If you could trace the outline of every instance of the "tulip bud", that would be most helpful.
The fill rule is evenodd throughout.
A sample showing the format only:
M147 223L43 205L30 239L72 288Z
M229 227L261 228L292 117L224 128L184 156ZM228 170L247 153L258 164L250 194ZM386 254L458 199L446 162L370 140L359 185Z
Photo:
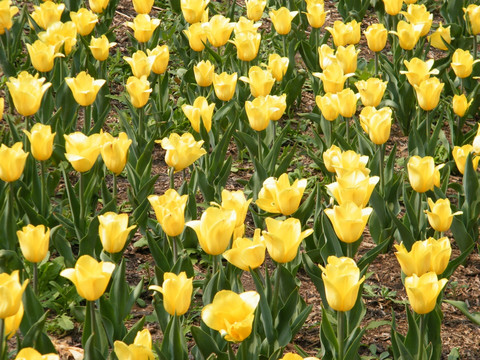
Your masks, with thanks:
M89 0L89 5L91 10L96 13L103 13L103 11L107 8L109 1L110 0Z
M183 232L185 224L185 217L184 215L186 204L188 200L188 195L184 195L180 196L174 189L169 189L162 196L152 195L148 196L148 199L155 212L157 220L166 234L171 237L180 235Z
M401 14L404 15L408 22L414 25L421 25L420 36L422 37L428 34L430 30L432 23L433 19L433 15L429 12L424 4L418 5L414 4L410 4L407 8L407 12L402 11Z
M209 104L206 98L202 96L200 96L195 99L193 106L186 104L182 105L182 110L190 122L194 130L198 133L200 133L200 119L206 131L210 132L212 124L212 119L215 103Z
M40 123L36 123L31 129L31 133L26 130L23 130L27 136L30 142L31 146L32 155L36 160L41 161L47 160L51 157L53 150L53 143L56 133L51 134L51 129L50 125L44 125Z
M143 75L139 78L133 76L128 78L126 86L126 89L130 96L130 100L132 104L135 108L141 108L146 105L153 90L150 88L150 84L145 75Z
M338 146L334 145L333 144L330 148L325 151L322 155L325 167L326 167L327 171L331 172L335 172L335 167L340 163L340 159L342 152L342 151Z
M429 224L434 230L439 232L443 232L447 231L450 227L453 220L453 216L462 214L464 213L460 211L452 214L449 198L439 199L434 203L432 199L428 198L428 204L431 211L424 211L427 215Z
M405 50L412 50L417 43L420 37L423 27L422 25L416 25L408 23L402 20L398 23L396 31L390 31L390 33L396 35L398 38L400 47Z
M308 22L312 28L321 28L324 24L326 19L326 15L329 11L325 12L324 10L324 6L323 1L322 3L308 4L307 5L307 10L306 14Z
M137 41L141 43L148 42L153 34L153 33L160 23L160 19L151 19L149 15L145 14L138 14L135 18L133 22L127 22L126 25L131 28L134 32L134 36Z
M316 357L310 357L304 358L299 355L292 353L286 353L282 359L279 360L320 360Z
M452 154L456 164L457 168L461 174L464 174L467 158L469 153L472 153L472 165L475 171L477 168L480 160L480 156L474 156L473 152L474 150L472 145L467 144L461 147L455 145L453 151L452 149Z
M280 120L284 113L286 109L286 94L282 94L281 96L271 95L267 95L265 99L267 104L268 109L269 117L271 121L275 121Z
M114 137L107 133L103 133L104 139L103 144L101 148L101 155L106 167L116 175L119 175L123 170L127 162L128 150L133 140L128 139L126 132L121 132L117 138Z
M239 227L244 224L248 209L252 199L246 200L244 192L240 190L234 191L229 191L225 189L221 193L222 199L221 207L226 210L234 210L236 214L236 221L235 228Z
M152 71L156 74L164 74L168 65L170 55L168 46L166 45L161 46L157 45L153 50L147 49L148 57L153 57L155 58L152 65Z
M437 276L434 272L429 272L419 277L415 274L405 279L405 286L408 297L413 310L418 314L426 314L434 310L438 296L447 282L447 279L438 280Z
M117 214L113 212L109 212L98 216L99 226L99 236L104 250L111 254L120 252L125 246L129 233L137 226L135 225L128 227L128 214Z
M407 71L400 71L401 74L405 74L407 77L407 79L412 86L421 84L421 82L427 79L432 75L438 75L439 73L438 69L432 69L435 60L431 59L424 61L418 58L414 58L409 62L404 59L404 63L407 68Z
M245 109L251 128L256 131L261 131L265 130L268 126L270 122L270 113L267 102L265 97L261 96L256 98L252 101L245 101Z
M246 0L245 5L246 5L247 13L247 18L254 21L259 21L261 18L263 14L266 4L266 0Z
M367 81L363 80L355 82L355 85L359 92L362 103L365 107L371 106L372 107L377 107L380 103L382 99L386 89L388 81L382 81L377 78L369 78Z
M194 71L195 79L198 85L202 87L207 87L211 85L213 81L213 77L215 68L214 66L209 60L205 61L201 60L203 61L200 62L196 65L194 65Z
M22 303L22 296L25 289L28 283L28 280L25 280L21 285L19 278L19 274L18 270L14 270L9 276L7 273L0 273L0 304L3 304L0 308L0 319L5 319L12 316L16 315L19 310Z
M223 253L223 257L230 263L239 268L245 271L249 271L258 268L263 264L265 257L265 253L266 247L264 239L261 235L261 229L256 229L253 239L242 238L240 237L235 239L231 249Z
M192 24L200 22L208 4L210 0L181 0L181 7L182 13L186 21L190 24Z
M329 47L327 44L322 44L318 49L319 60L319 64L322 70L325 70L328 66L334 62L337 62L336 59L334 52L334 49Z
M217 48L226 44L228 41L235 25L235 23L231 23L229 18L217 14L212 17L208 23L206 23L207 36L208 40L212 46Z
M135 12L137 12L139 14L146 14L150 13L154 3L154 0L132 0Z
M456 76L460 78L465 78L470 76L473 70L473 65L480 61L480 60L474 60L472 54L467 50L457 49L454 53L452 57L451 66L454 71Z
M355 73L357 66L357 56L360 50L356 50L354 45L350 45L346 47L340 46L337 48L335 56L345 75L346 74Z
M440 187L440 175L439 170L445 165L443 164L435 166L433 157L427 156L422 158L418 156L412 156L409 160L407 165L409 180L413 190L419 193L423 193L429 190L433 190L435 186Z
M115 354L119 360L141 359L150 360L154 360L154 355L152 351L152 340L151 335L148 329L144 329L144 330L137 332L136 336L134 340L133 344L127 345L123 342L118 340L114 342L114 350Z
M432 77L428 79L421 82L420 85L414 85L416 92L417 98L419 105L423 110L428 111L433 110L438 104L440 99L440 95L442 90L444 86L444 83L441 83L439 79L435 77Z
M58 355L53 353L43 355L39 352L33 348L29 347L27 347L20 350L15 358L15 360L58 360L60 359Z
M364 176L368 177L370 170L365 166L368 162L368 156L363 156L351 150L340 153L338 164L337 162L334 166L337 177L337 180L341 178L345 178L354 171L360 171Z
M56 22L60 21L63 12L65 8L65 4L56 4L51 1L47 1L37 6L34 5L34 10L31 15L32 18L39 27L45 30L52 24Z
M386 44L388 33L386 29L383 24L373 24L369 25L364 33L367 40L367 44L370 50L374 52L379 52L383 50Z
M131 66L132 72L135 77L140 78L143 76L149 77L155 58L154 56L147 56L143 51L139 50L134 53L132 57L124 57L124 60Z
M51 83L45 83L44 85L45 78L38 78L38 73L34 77L25 71L22 71L17 78L10 77L6 83L13 100L14 106L18 113L24 116L30 116L35 114L40 107L42 98L47 89L51 86Z
M328 93L323 96L317 95L316 98L316 103L325 119L329 121L333 121L337 118L339 114L338 103L338 99L337 94Z
M149 290L157 291L163 294L163 304L166 312L173 316L180 316L186 313L190 305L193 289L193 278L187 278L186 273L182 272L178 275L168 272L164 273L164 279L162 287L154 285L150 286Z
M466 97L463 93L462 95L454 95L453 100L453 107L454 113L460 117L466 116L465 115L465 114L473 101L473 97L469 102Z
M451 38L450 30L451 26L444 28L440 22L438 29L437 27L437 29L433 34L428 37L428 40L432 46L438 49L442 50L447 51L448 49L445 43L450 44L452 39Z
M393 16L397 15L400 11L402 7L403 3L403 0L383 0L384 5L385 9L385 12L392 16Z
M76 27L77 31L80 35L85 36L89 35L93 30L95 26L98 21L98 17L96 14L85 8L81 8L76 12L70 12L70 18L74 23Z
M470 25L470 29L472 34L477 36L480 32L480 5L471 4L466 7L468 8L463 8L463 12L464 11Z
M334 230L337 236L342 242L349 243L353 243L360 239L362 235L370 215L373 209L369 207L367 208L360 208L353 202L346 202L339 206L334 206L333 209L325 209L325 213L330 220L334 228Z
M100 149L102 145L102 136L99 134L94 134L87 137L87 136L80 132L76 132L68 135L64 135L65 141L65 151L66 149L65 157L72 165L76 171L83 172L89 171L95 163L100 153Z
M51 45L55 46L55 52L58 52L63 45L63 50L66 55L70 54L77 41L77 28L74 22L69 21L64 23L60 22L56 22L50 25L45 32L38 33L38 38L45 43Z
M360 208L364 208L368 203L372 192L379 180L379 176L370 177L363 173L361 169L356 169L348 172L337 178L337 182L332 183L326 186L329 191L336 200L338 204L342 205L351 202L355 203ZM335 162L333 166L338 173L338 166ZM342 159L341 159L345 153L340 156L339 164ZM358 167L358 164L353 165Z
M355 19L347 23L343 23L342 21L335 21L333 27L327 27L326 30L330 32L333 38L334 43L336 47L342 46L346 46L352 44L357 44L360 40L360 24Z
M279 82L282 81L283 77L285 74L288 68L289 63L289 59L286 57L281 57L280 55L276 54L270 54L269 56L268 65L268 69L271 73L275 80Z
M197 22L189 26L187 30L182 30L189 40L189 44L192 49L197 52L203 51L205 44L207 40L207 33L205 25L201 23Z
M88 106L94 103L98 92L103 85L105 84L106 80L102 79L95 80L95 79L84 71L82 71L74 78L65 78L65 81L71 90L74 97L77 103L82 106Z
M4 319L4 324L5 330L4 334L7 336L7 340L11 339L16 333L18 330L22 321L24 313L24 307L22 302L21 301L19 309L16 314L11 316ZM52 360L55 359L54 357Z
M373 107L365 107L360 114L360 122L362 127L366 133L368 133L370 139L374 144L379 145L384 144L389 139L390 135L391 126L392 120L392 112L391 108L387 107L377 110Z
M355 74L349 74L345 75L341 66L335 61L328 66L322 73L313 73L314 76L318 77L322 80L324 91L327 93L331 93L335 94L340 92L343 90L344 84L347 78Z
M237 49L237 59L244 61L250 61L256 58L259 48L261 39L261 35L257 33L255 34L248 32L243 32L241 33L237 33L234 38L233 42Z
M344 117L349 118L355 115L356 110L357 106L357 102L360 97L359 93L355 94L350 88L347 88L338 93L337 96L338 97L339 113Z
M275 29L279 35L285 35L289 33L291 29L291 22L294 17L298 14L298 11L290 11L286 7L282 7L277 10L270 11L269 15L271 19Z
M60 53L55 53L55 47L51 45L46 44L39 40L37 40L32 44L26 44L30 59L34 68L40 72L48 72L53 69L54 62L55 57L63 57L64 55Z
M23 146L22 142L17 142L10 148L5 145L6 144L1 144L0 149L0 179L6 182L12 182L18 180L22 174L24 169L26 160L28 153L25 153L22 148Z
M94 58L99 61L104 61L108 58L109 54L109 49L117 44L114 42L110 43L108 39L105 35L103 35L99 38L92 37L91 40L90 45L89 47L91 51Z
M270 94L272 88L275 82L271 72L268 70L263 70L258 66L254 66L249 69L249 77L240 77L240 80L250 84L250 90L253 97L258 97L262 96L264 97Z
M42 261L46 256L49 248L50 230L43 225L35 226L30 224L24 227L23 227L21 231L17 231L17 236L19 240L21 250L23 255L27 261L34 263L38 263Z
M169 167L173 167L175 172L181 171L189 166L207 152L202 147L204 141L200 141L196 142L192 134L186 133L181 136L173 132L168 138L164 138L161 140L157 140L154 142L161 143L162 148L166 150L165 161Z
M236 72L230 75L223 71L220 75L214 74L213 79L213 83L215 94L217 98L223 101L228 101L232 99L235 93L236 86L237 82L237 74Z
M5 1L0 1L0 35L3 35L5 32L5 30L9 30L13 27L13 23L12 19L14 15L18 13L19 9L15 6L10 6L11 4L11 0L3 0Z

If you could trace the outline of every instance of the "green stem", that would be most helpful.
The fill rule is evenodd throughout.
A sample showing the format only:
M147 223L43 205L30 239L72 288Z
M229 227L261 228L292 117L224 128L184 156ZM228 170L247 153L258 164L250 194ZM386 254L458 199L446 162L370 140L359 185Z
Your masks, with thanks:
M429 116L430 112L428 111L426 111L427 115L426 113L426 142L428 143L430 132L430 121Z
M231 344L232 343L228 342L228 360L235 360L236 358L236 357L231 346Z
M477 35L473 35L473 55L475 61L477 58Z
M380 181L380 194L383 194L384 192L384 183L385 183L383 167L384 166L385 148L385 144L381 144L383 145L379 145L380 157L379 171Z
M118 193L117 184L117 176L114 172L113 177L113 183L112 188L113 186L112 193L113 197L115 206L115 210L117 207L117 191Z
M173 256L173 259L174 265L177 261L177 249L176 238L171 236L167 235L168 242L170 243Z
M329 149L332 146L333 142L332 135L333 137L333 121L330 121L326 120L328 124L327 126L328 128L328 132L327 145Z
M379 63L379 53L377 52L375 52L375 77L378 77Z
M276 316L278 307L279 295L280 282L282 263L277 263L277 266L275 274L274 289L274 293L272 301L273 301L272 308L272 312L273 316Z
M258 159L260 164L264 163L263 162L263 151L261 133L260 131L257 131L258 147Z
M219 270L218 255L212 255L213 271L212 276Z
M174 181L174 168L172 167L171 166L169 170L170 184L170 189L174 189L175 188Z
M43 216L47 215L47 210L46 208L48 201L47 191L45 178L46 170L45 162L44 161L40 161L41 172L40 177L41 175L41 196L40 211Z
M0 360L3 360L4 356L5 338L5 320L0 318Z
M456 134L455 138L454 145L456 144L460 145L460 140L459 142L460 136L461 131L460 133L461 120L460 116L456 115L457 119L457 125Z
M352 260L354 256L353 251L353 243L347 243L347 257L352 258Z
M88 301L88 305L90 308L90 315L91 329L91 333L93 336L93 340L95 343L95 330L96 326L95 321L95 301Z
M92 113L90 109L93 106L91 105L87 105L89 106L82 107L84 112L84 125L83 130L84 128L84 134L88 135L88 134L90 130L91 121Z
M341 311L337 311L337 339L338 343L339 353L337 360L343 360L344 358L344 319L344 313Z
M34 294L37 295L38 293L38 263L33 263L33 278L32 283Z
M349 139L349 119L345 117L344 119L345 121L346 136L346 140L348 144L350 140Z
M138 132L139 138L144 138L145 134L145 127L144 120L145 114L144 107L138 109L138 119L139 127Z
M80 221L83 227L83 225L85 214L85 209L86 207L84 195L84 176L82 172L80 173L79 182L79 192L80 212Z
M15 223L16 224L14 208L15 206L14 186L14 182L10 182L9 185L9 204L8 208L9 210L7 215L9 216L8 226L10 231L7 233L14 234L16 229ZM15 243L13 239L11 239L6 243L9 244L9 250L14 250L15 248Z
M287 36L288 35L283 35L282 37L283 43L282 41L283 47L283 52L285 57L288 57L287 51L287 47L286 43L287 39L286 40Z
M418 344L419 342L418 355L418 360L423 360L424 341L425 337L425 317L422 313L420 316L420 326Z

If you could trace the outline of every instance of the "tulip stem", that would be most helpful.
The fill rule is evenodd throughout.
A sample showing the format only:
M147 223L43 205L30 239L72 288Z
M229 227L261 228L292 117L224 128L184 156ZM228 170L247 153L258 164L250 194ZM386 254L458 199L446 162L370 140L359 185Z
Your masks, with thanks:
M143 107L138 109L138 133L139 137L143 138L145 135L145 127L144 120L145 114L144 109Z
M344 358L344 313L341 311L337 311L337 331L338 351L339 355L338 356L338 360L343 360Z
M90 308L90 313L91 331L91 335L93 335L93 341L95 344L95 305L95 301L88 301L88 305Z
M117 176L114 172L113 177L113 186L112 184L113 189L112 190L113 196L115 207L116 210L117 206Z
M228 342L228 359L230 360L234 360L236 359L235 355L231 346L231 344L232 343Z
M418 340L419 345L418 352L418 360L422 360L423 359L424 341L425 336L424 331L425 333L425 318L423 314L421 314L420 317L419 342Z
M428 143L430 132L430 121L429 116L430 112L428 111L426 111L426 140L428 145Z
M285 57L288 57L287 51L287 47L286 43L287 39L286 40L287 35L283 35L282 37L283 43L283 52Z
M257 131L258 147L258 160L261 165L263 163L262 144L261 132L259 131Z
M346 117L344 117L345 122L346 136L346 142L349 143L349 119Z
M353 243L347 243L347 257L352 258L352 260L354 256L353 253Z
M477 58L477 35L473 35L473 57L475 61Z
M379 61L379 53L377 52L375 52L375 77L378 77Z
M5 320L1 318L0 319L0 360L1 360L4 358L4 354L5 338L4 339L5 333L4 335L5 329Z
M171 166L169 170L170 182L170 189L174 189L175 188L174 181L174 168L172 167Z
M47 191L45 184L45 178L46 170L45 163L44 161L40 161L41 173L41 194L40 211L43 216L47 215L46 214L46 210L45 208L48 202Z
M380 162L379 167L380 187L380 194L383 194L384 192L384 181L385 183L383 167L384 166L385 148L385 144L381 144L380 146L379 144L380 158L379 156Z
M9 216L8 221L8 225L9 229L8 233L13 234L15 234L15 226L16 222L15 218L14 207L15 198L14 193L14 182L10 182L9 185L8 211L7 217L8 216ZM8 242L6 243L10 245L7 249L11 250L15 249L15 244L11 238Z
M84 217L85 211L85 205L84 193L83 174L81 171L79 179L79 190L80 210L80 218L81 226L83 226Z
M280 281L281 273L282 263L277 263L277 266L275 274L274 290L272 309L272 314L275 316L277 313L278 304L279 296Z
M174 266L177 261L177 252L176 239L173 235L172 237L168 235L167 236L168 241L171 245L171 248L173 256L173 258Z
M34 262L36 263L33 263L33 278L32 283L34 294L37 295L38 293L38 263Z

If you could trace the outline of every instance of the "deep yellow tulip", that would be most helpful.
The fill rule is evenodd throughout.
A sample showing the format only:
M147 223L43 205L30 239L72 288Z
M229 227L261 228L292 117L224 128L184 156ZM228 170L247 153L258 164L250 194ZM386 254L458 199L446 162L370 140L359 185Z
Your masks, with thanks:
M342 67L344 74L355 73L357 66L357 56L360 50L356 50L354 45L348 45L347 47L339 46L336 51L335 56L340 66Z
M414 25L418 25L422 26L420 33L420 36L426 36L430 30L432 23L433 19L433 15L429 12L424 4L419 5L415 4L411 4L407 6L407 11L402 11L401 14L404 15L408 22Z
M333 144L330 148L323 152L322 157L327 171L331 172L335 172L335 167L339 164L342 151L338 146L334 145Z
M400 13L403 4L403 0L383 0L385 11L387 13L392 16L394 16Z
M244 61L250 61L256 58L259 48L261 39L261 35L258 33L255 34L250 32L242 32L236 34L233 42L237 49L237 59Z
M437 276L434 272L429 272L419 277L415 274L405 279L405 286L408 297L413 310L418 314L426 314L434 310L438 296L448 281L447 279L442 279L438 280Z
M237 81L237 74L236 72L230 75L224 72L219 75L214 73L213 79L213 83L215 94L217 98L223 101L228 101L232 99L235 93Z
M165 194L160 196L156 195L152 195L148 196L148 199L155 212L157 220L166 234L171 237L180 235L183 231L185 226L185 215L184 215L186 204L188 200L188 195L184 195L180 196L174 189L168 189Z
M269 12L269 15L277 33L281 35L285 35L289 33L291 29L291 24L292 20L298 13L298 11L291 11L285 7L282 7L277 10L273 10Z
M14 316L19 310L22 303L22 296L25 289L28 283L28 280L25 280L21 285L19 277L19 271L15 270L9 275L6 273L0 273L0 319L5 319L9 317Z
M226 44L230 37L236 23L231 23L229 18L227 18L222 15L217 14L212 17L208 23L206 23L207 38L211 45L217 48Z
M73 49L76 44L77 40L77 27L73 21L68 21L64 23L60 22L56 22L49 26L46 31L42 32L38 34L38 38L42 41L46 43L55 47L55 52L58 52L63 45L63 50L65 55L69 55Z
M53 150L53 143L56 133L51 134L51 129L50 125L44 125L40 123L36 123L31 129L31 131L23 130L27 136L30 142L31 146L31 151L33 156L36 160L41 161L47 160L51 157Z
M55 47L51 45L46 44L40 40L36 40L33 44L26 44L30 59L34 68L40 72L48 72L53 69L54 62L55 57L63 57L64 55L60 53L55 53Z
M342 67L335 61L328 65L322 73L313 73L313 75L321 79L325 93L331 93L335 94L340 92L344 89L344 84L347 78L352 76L355 74L344 74Z
M89 301L94 301L100 298L105 291L115 268L115 264L108 262L97 262L95 259L88 255L82 255L77 261L74 268L68 268L63 270L60 275L70 280L74 284L79 295Z
M336 51L332 48L331 48L326 44L322 44L318 49L319 60L319 64L322 70L325 70L328 66L334 62L336 62L336 58L334 52Z
M383 50L386 44L387 39L388 35L388 32L383 24L379 23L380 24L375 24L369 25L364 33L367 40L367 44L370 50L374 52L379 52Z
M316 103L325 119L329 121L334 121L339 115L338 97L337 94L327 93L323 96L317 95L316 98Z
M42 261L46 256L48 251L49 246L50 234L50 229L45 227L44 225L32 226L34 225L30 224L23 227L21 231L17 231L17 235L22 253L25 259L33 263L38 263Z
M267 68L271 73L275 80L279 82L282 81L283 77L288 69L289 61L288 57L281 57L280 55L276 54L270 54L268 60L268 64Z
M5 32L5 30L9 30L11 29L13 25L13 21L12 20L13 16L18 13L19 9L15 6L11 6L11 0L3 0L1 1L0 2L0 35L3 35Z
M463 214L463 212L459 211L452 214L451 206L450 202L448 198L443 199L439 199L434 203L432 199L428 198L428 203L430 211L426 210L425 212L427 215L429 224L435 231L442 232L448 231L450 227L453 220L453 216Z
M52 24L56 22L60 21L63 12L65 8L65 4L56 4L51 1L46 1L38 6L34 5L34 10L31 15L32 18L39 27L45 30Z
M206 61L202 60L194 66L194 71L195 79L198 85L202 87L207 87L211 85L213 81L213 77L215 69L215 66L208 60Z
M310 4L307 4L307 10L306 14L308 23L309 23L312 28L321 28L324 24L326 19L326 15L329 11L325 12L323 3L314 3Z
M169 53L169 49L167 45L157 45L153 50L147 49L147 53L149 57L155 57L152 66L152 71L156 74L164 74L168 65L170 55Z
M432 46L438 49L442 50L447 51L448 49L445 43L450 44L452 39L451 38L451 34L450 32L451 26L444 28L441 22L435 32L428 37L428 40Z
M245 4L246 6L247 14L247 18L253 21L259 21L261 18L263 14L266 4L266 0L246 0Z
M365 166L368 162L368 156L363 156L351 150L349 150L341 153L338 159L338 163L334 164L335 171L338 179L344 177L349 174L353 171L358 171L362 172L365 176L369 176L370 170Z
M367 81L363 80L355 82L355 85L358 90L363 106L368 107L368 106L377 107L380 103L382 99L386 89L388 81L383 81L378 78L369 78Z
M185 115L191 123L193 129L198 133L200 133L200 123L202 123L206 131L210 132L212 124L212 120L213 112L215 107L215 103L208 104L208 102L206 98L202 96L198 96L194 101L193 105L188 105L186 104L182 105L182 110Z
M256 98L252 101L245 101L245 109L251 128L257 131L261 131L266 129L270 122L270 113L267 102L265 97L261 96Z
M456 76L460 78L465 78L470 76L473 70L473 65L480 61L480 59L474 60L469 50L457 49L454 53L452 57L451 66L454 71Z
M264 70L257 66L253 66L249 68L248 78L243 76L239 79L250 84L250 90L253 97L265 96L269 95L274 84L275 80L272 74L269 70Z
M15 315L8 317L4 319L4 333L7 337L7 340L11 339L16 333L18 330L22 321L24 313L24 308L23 303L20 303L20 305L19 309Z
M151 335L148 329L144 329L144 330L137 332L136 336L134 340L133 344L128 345L123 342L118 340L114 342L114 350L115 354L119 360L130 360L134 359L149 360L154 360L154 355L152 351L152 340Z
M330 32L333 38L334 43L336 47L340 46L344 46L357 44L360 40L360 24L355 20L346 23L336 20L333 27L327 27L326 30Z
M104 162L107 168L115 174L118 175L122 172L127 162L128 150L133 140L128 139L126 132L121 132L116 139L111 135L107 133L103 133L103 144L101 148L101 155Z
M280 120L284 113L286 109L286 94L283 94L279 96L275 95L267 95L265 99L266 99L267 107L268 107L269 117L271 121L275 121Z
M202 148L204 141L196 141L191 133L185 133L181 136L173 132L168 138L164 138L160 140L155 141L161 144L162 148L166 150L165 161L169 167L173 167L175 172L181 171L189 166L199 158L205 154L206 154L206 150Z
M141 43L144 43L149 41L155 30L160 24L160 20L155 18L151 19L149 15L145 14L138 14L135 18L133 22L127 22L126 25L131 28L134 32L134 36L137 41Z
M150 83L147 79L147 76L143 75L139 78L132 76L127 79L126 89L130 96L130 100L132 104L135 108L141 108L146 105L153 90L150 87Z
M325 213L330 220L337 236L340 240L346 243L352 243L357 241L362 235L370 215L373 209L369 207L365 208L358 207L354 202L346 202L339 206L334 206L333 209L325 209Z
M60 360L59 355L52 353L43 355L39 352L33 348L29 347L20 350L15 358L15 360Z
M471 31L473 35L478 35L480 32L480 5L471 4L466 7L468 8L463 8L465 15L468 19L470 25Z
M99 236L104 250L111 254L120 252L124 247L129 234L136 226L136 225L128 227L128 214L117 214L113 212L109 212L98 216L99 226Z
M28 153L25 153L22 148L23 144L20 142L16 142L11 148L6 146L5 144L1 144L0 149L0 179L6 182L12 182L18 180L22 174L24 169L26 160Z
M390 31L390 33L396 35L398 38L400 47L405 50L412 50L417 43L420 37L423 27L422 25L416 25L408 23L402 20L398 23L396 31Z
M434 186L439 187L440 185L440 175L439 170L445 165L443 164L436 166L435 165L433 157L429 156L422 157L418 156L412 156L409 160L407 166L410 185L412 186L413 190L419 193L423 193L429 190L433 190Z
M413 85L416 92L417 98L419 105L423 110L428 111L433 110L438 104L440 99L440 95L443 88L445 84L440 82L440 80L436 77L431 77L419 83L421 85Z
M432 75L439 75L439 69L432 69L434 63L434 59L430 59L426 61L420 59L415 57L410 62L404 59L404 63L408 71L400 71L401 74L405 74L409 83L413 86L416 85L420 85L422 81L428 79Z
M337 177L337 181L326 186L329 191L336 200L338 204L342 205L353 201L358 207L363 208L366 206L375 187L379 180L378 176L369 177L360 169L356 169L348 172L342 176ZM333 159L334 161L332 165L337 172L338 168L337 162L341 161L342 154L338 159ZM356 163L354 166L358 166Z
M207 42L207 30L205 24L198 22L189 26L187 30L182 30L189 40L189 44L192 50L198 52L202 51L205 47L205 43Z
M84 71L82 71L74 78L65 78L65 81L70 89L77 103L82 106L88 106L94 103L98 92L103 85L105 84L106 80L102 79L95 79Z
M233 241L232 248L224 252L223 256L228 262L245 271L249 271L257 268L261 266L265 259L266 244L261 234L261 229L256 229L254 235L253 239L243 238L240 237Z
M150 286L149 290L157 291L163 294L163 304L166 312L173 316L179 316L184 314L189 310L193 289L193 278L187 278L186 273L182 272L178 275L168 272L164 273L164 279L162 287L154 285Z
M467 158L469 153L472 153L472 164L475 171L478 166L480 160L480 156L474 156L473 152L474 150L472 144L467 144L460 147L455 145L453 151L452 149L452 154L456 164L457 168L461 174L464 174L466 163Z
M181 7L182 13L185 19L189 24L193 24L201 21L203 15L210 0L181 0Z
M244 224L248 209L252 199L247 200L243 191L241 190L234 191L230 191L223 189L221 196L222 198L221 207L226 210L234 210L236 214L236 218L235 229Z
M39 78L37 73L34 77L25 71L22 71L17 78L11 76L6 83L13 100L14 106L18 113L24 116L30 116L36 113L40 107L42 98L47 89L51 86L51 83L45 83L45 78Z
M453 98L452 103L454 113L460 117L463 117L469 108L472 102L473 102L473 97L469 102L466 97L463 93L462 95L454 95Z
M124 60L130 65L132 72L135 77L140 78L143 76L149 76L152 69L153 64L155 60L155 56L147 56L143 51L139 50L134 53L132 57L124 57Z
M107 7L109 3L109 0L89 0L89 5L91 10L96 13L103 13L103 12Z
M326 295L328 304L334 310L343 312L351 310L355 304L357 300L358 293L360 286L365 280L365 275L360 279L360 271L353 259L346 257L329 256L325 267L319 266L322 271L322 278L324 282Z
M154 0L132 0L135 12L137 12L139 14L146 14L150 13L154 3Z
M260 21L257 23L252 20L249 20L248 18L241 16L235 25L234 30L234 34L237 35L241 33L248 33L257 34L258 29L261 25Z
M279 360L319 360L318 358L314 357L310 357L304 358L299 355L292 353L286 353L283 358Z
M98 38L92 37L90 43L89 47L94 58L99 61L104 61L108 58L109 54L109 49L116 45L116 43L114 42L109 42L108 38L104 35L102 35L102 36Z
M93 30L98 21L98 15L89 10L85 8L81 8L76 12L70 12L70 17L76 27L77 31L80 35L85 36L89 35Z
M339 113L344 117L349 118L355 115L357 107L357 102L360 97L360 94L356 94L349 88L348 88L341 91L336 94L338 98Z
M64 135L65 141L65 149L66 151L65 156L72 165L75 170L81 172L85 172L91 169L91 168L95 163L99 155L102 144L102 135L98 134L95 134L88 136L80 132L76 132L68 135Z
M379 145L383 144L389 139L392 121L392 112L391 108L387 107L377 110L373 107L369 106L363 109L359 116L361 125L364 130L369 136L370 139L374 144Z

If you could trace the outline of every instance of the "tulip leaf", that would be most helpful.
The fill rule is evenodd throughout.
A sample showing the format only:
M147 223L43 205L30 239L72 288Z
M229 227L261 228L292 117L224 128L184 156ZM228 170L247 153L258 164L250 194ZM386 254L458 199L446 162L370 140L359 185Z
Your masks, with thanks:
M414 315L407 305L406 307L406 311L408 323L408 331L406 335L404 343L407 348L410 349L418 349L419 343L418 344L419 332L419 328L416 320ZM425 336L425 334L422 335Z
M475 245L472 240L472 242L467 248L463 249L462 253L456 258L450 261L445 271L442 273L441 278L449 278L461 264L463 264L465 260L471 253L475 247Z
M51 239L53 243L55 248L59 253L64 258L66 267L74 267L75 263L75 259L72 250L70 242L66 238L65 233L62 228L62 225L58 225L51 229Z
M195 326L191 326L191 331L192 335L195 340L196 346L202 355L206 360L212 354L218 355L218 359L226 360L226 355L220 351L217 344L212 337L211 337L199 327Z
M23 267L23 261L19 256L14 250L10 250L2 249L0 251L0 273L10 273L14 270L21 270Z
M344 357L344 359L360 359L358 352L360 345L361 340L366 331L365 329L361 329L358 327L354 327L353 330L350 335L345 342L346 342L346 349Z
M165 255L159 246L157 241L153 238L153 236L150 232L146 232L146 237L148 242L148 246L151 253L155 262L156 266L160 268L163 272L167 272L171 269L170 268L169 262Z
M462 301L450 300L445 300L443 301L455 307L459 310L471 321L475 324L480 326L480 312L477 312L471 313L466 303Z
M331 354L338 353L338 341L334 330L332 326L328 317L327 312L324 306L322 304L322 320L320 330L320 337L322 348L325 352L325 354ZM325 356L323 358L331 358Z
M362 256L358 262L357 266L358 266L362 274L367 270L369 265L374 261L379 254L384 252L388 248L392 245L390 240L384 240L376 245L375 247L367 252Z
M389 208L387 208L388 213L389 213L391 218L397 227L398 232L400 239L405 245L407 249L410 249L413 244L415 240L412 234L408 228L393 214Z
M275 341L275 337L273 329L274 329L272 316L270 307L269 307L265 293L265 288L262 286L260 278L256 272L251 272L256 288L256 289L260 296L260 310L259 308L261 314L263 327L266 335L267 341L272 345Z
M397 351L399 352L399 356L395 358L398 358L404 360L414 360L414 358L404 343L401 341L400 336L397 332L394 332L394 334L395 340L392 339L392 346L394 346L393 343L394 341L397 346Z
M137 333L143 329L145 321L146 318L144 316L132 326L128 332L121 341L128 345L133 343Z

